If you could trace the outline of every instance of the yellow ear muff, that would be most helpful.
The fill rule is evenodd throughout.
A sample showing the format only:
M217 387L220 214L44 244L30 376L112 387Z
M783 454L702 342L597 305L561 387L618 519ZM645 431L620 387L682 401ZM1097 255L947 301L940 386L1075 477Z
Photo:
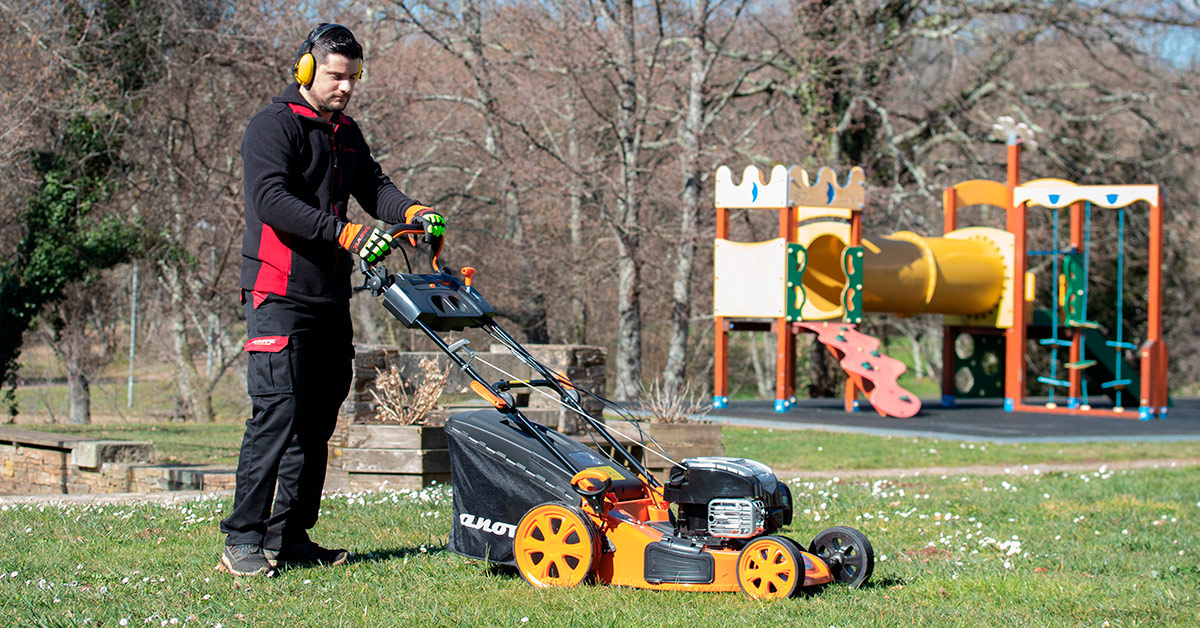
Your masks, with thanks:
M315 59L311 52L306 52L298 58L294 66L293 74L298 83L302 86L306 87L310 86L315 76Z
M316 42L327 32L337 29L343 30L353 38L353 34L345 27L338 24L328 23L322 23L310 33L301 46L293 68L293 76L302 87L310 87L315 77L316 60L311 52ZM360 58L357 72L354 77L355 81L360 80L363 73L363 63Z

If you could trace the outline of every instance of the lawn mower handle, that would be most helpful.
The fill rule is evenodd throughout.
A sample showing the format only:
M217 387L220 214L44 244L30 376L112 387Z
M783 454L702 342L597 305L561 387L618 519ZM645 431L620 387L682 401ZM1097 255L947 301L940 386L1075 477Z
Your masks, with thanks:
M405 235L414 236L425 234L425 229L423 225L415 223L397 223L388 227L385 232L394 238ZM442 269L438 264L438 260L444 241L444 236L431 236L428 241L430 245L430 264L434 273L441 273ZM373 265L360 257L358 261L359 268L364 274L369 273Z

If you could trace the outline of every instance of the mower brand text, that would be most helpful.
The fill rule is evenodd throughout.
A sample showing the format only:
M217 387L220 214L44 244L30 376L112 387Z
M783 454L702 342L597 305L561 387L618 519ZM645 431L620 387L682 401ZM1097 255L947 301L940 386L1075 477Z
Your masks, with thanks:
M494 522L490 519L480 518L468 513L464 513L459 516L461 526L479 530L500 536L515 537L516 527L515 525L498 521Z

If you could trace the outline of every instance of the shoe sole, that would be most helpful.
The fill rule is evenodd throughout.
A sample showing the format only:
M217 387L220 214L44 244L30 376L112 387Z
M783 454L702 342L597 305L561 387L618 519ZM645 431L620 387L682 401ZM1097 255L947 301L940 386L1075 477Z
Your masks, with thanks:
M345 553L338 559L332 562L324 562L319 560L305 561L291 561L286 559L282 560L267 558L268 563L274 568L279 569L291 566L339 566L347 564L350 557L350 553Z
M273 566L264 567L254 571L241 571L234 569L228 561L227 557L223 555L216 568L218 572L238 577L261 576L271 577L275 575L275 570Z

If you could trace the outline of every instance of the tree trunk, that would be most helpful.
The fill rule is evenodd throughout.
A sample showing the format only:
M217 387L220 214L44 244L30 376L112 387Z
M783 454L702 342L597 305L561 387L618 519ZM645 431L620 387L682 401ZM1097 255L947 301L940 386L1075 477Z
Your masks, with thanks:
M210 395L205 395L199 385L201 375L196 368L194 358L189 342L184 295L183 278L177 268L161 263L160 268L169 292L171 332L176 364L176 382L182 408L187 417L197 422L212 422L214 417Z
M759 335L764 342L770 339L770 335L762 334L749 336L749 348L751 364L755 375L755 385L759 398L773 398L774 390L774 370L767 372L758 348ZM766 355L773 355L773 349L764 346Z
M694 263L698 235L696 231L700 208L701 160L700 136L703 131L703 91L708 78L705 68L705 20L706 2L693 2L689 60L690 67L686 114L680 133L680 159L682 182L680 228L673 274L667 358L662 380L664 393L674 394L683 389L686 378L687 350L690 322Z
M908 337L910 341L912 354L913 368L913 374L916 378L921 379L927 376L927 367L923 355L923 351L919 336L911 333Z
M617 265L618 269L618 327L616 369L616 387L615 394L618 399L627 400L640 398L643 389L641 361L642 337L640 306L640 264L633 256L630 245L623 243L619 246L620 254Z
M69 399L69 423L76 425L90 424L90 388L88 379L77 360L72 360L75 364L67 364L67 384Z
M572 175L568 194L570 253L572 269L584 269L583 202L584 194L582 177ZM573 344L587 344L587 304L584 298L590 287L586 276L579 272L573 272L571 278L568 329L567 340ZM578 123L573 99L568 99L566 105L566 114L568 119L567 138L567 153L570 165L576 171L580 171L580 143Z
M615 394L618 399L640 399L643 387L642 382L641 263L639 259L639 208L638 152L640 140L637 127L637 89L635 8L633 0L623 0L617 4L618 12L614 21L620 28L621 40L617 42L618 104L616 131L619 140L621 188L615 227L618 245L618 321Z

